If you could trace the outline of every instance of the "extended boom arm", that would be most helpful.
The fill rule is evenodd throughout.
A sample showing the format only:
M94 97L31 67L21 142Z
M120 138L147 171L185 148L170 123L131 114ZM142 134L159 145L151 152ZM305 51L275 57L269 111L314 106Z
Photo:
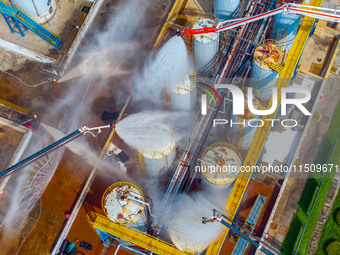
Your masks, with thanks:
M49 152L56 149L61 146L67 143L68 143L78 137L82 134L90 133L94 136L96 137L101 131L101 129L107 128L111 128L112 130L115 126L113 124L109 124L109 125L90 128L89 128L84 125L79 129L69 134L57 141L44 148L28 157L24 159L10 167L0 172L0 180L11 174L15 172L21 168L31 163L44 155ZM93 130L97 131L97 134L92 133Z
M291 4L283 4L280 8L251 17L233 20L229 20L218 23L217 26L195 29L185 30L183 27L182 31L177 31L178 35L187 36L200 34L204 34L214 32L220 32L232 29L233 28L250 23L282 13L287 15L288 14L292 14L303 15L327 21L336 22L340 22L340 10L333 9L327 8L317 7L306 5L301 5L295 4L289 3ZM318 8L318 11L314 10Z

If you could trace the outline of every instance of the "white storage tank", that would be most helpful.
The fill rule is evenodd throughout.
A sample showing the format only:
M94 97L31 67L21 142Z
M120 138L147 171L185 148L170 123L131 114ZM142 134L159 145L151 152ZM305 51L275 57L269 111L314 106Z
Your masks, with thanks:
M239 6L240 1L238 0L214 0L214 15L221 21L230 19L231 17L236 11Z
M178 84L173 84L169 86L170 95L171 107L173 111L191 111L194 107L196 103L196 93L197 95L196 86L196 76L194 71L190 74L188 74L182 82Z
M277 41L273 40L264 40L258 44L255 50L252 65L252 78L254 79L252 83L252 87L254 88L261 94L264 101L268 101L272 95L272 90L276 85L277 81L279 77L279 73L275 72L273 69L281 64L283 53L282 49L280 45Z
M232 118L233 123L245 123L245 125L234 125L231 127L230 140L232 144L236 146L239 150L243 151L249 149L254 137L257 130L257 125L259 125L258 120L260 120L262 116L258 116L251 113L246 102L247 102L248 98L248 88L246 87L243 89L245 97L245 115L233 115ZM262 98L259 92L252 88L253 94L253 105L256 109L261 104ZM248 124L249 121L252 121L251 125Z
M157 177L162 180L166 175L175 158L176 153L174 133L172 127L165 121L160 121L156 123L150 123L150 125L157 125L153 126L153 130L157 130L153 135L152 139L149 144L148 148L141 149L137 149L139 154L142 156L142 160L141 164L143 164L145 169L146 175L152 177Z
M202 34L194 35L194 44L195 60L196 66L200 72L209 72L213 66L215 60L217 56L219 49L219 33L209 33L207 34ZM212 18L199 18L193 26L193 29L198 29L212 27L217 25L218 21L216 18L210 17Z
M174 161L176 152L175 137L173 129L169 123L162 119L164 116L164 112L150 111L143 112L130 115L118 122L115 129L120 138L132 148L136 149L137 162L144 174L150 177L155 177L162 178L168 176L168 170Z
M141 190L135 185L131 183L125 182L117 182L108 187L104 193L102 197L102 208L104 212L111 221L117 223L127 225L131 227L136 228L142 231L146 231L147 229L148 218L147 213L147 206L145 202L144 196Z
M198 213L192 210L188 210L180 213L174 218L171 220L169 230L169 235L172 242L179 250L186 252L190 254L199 254L205 250L209 245L211 241L205 234L211 229L211 225L207 224L202 224L202 212Z
M37 22L42 23L40 24L45 23L50 20L53 16L57 9L57 5L55 0L11 0L12 3L19 6L22 9L33 17Z
M289 50L292 46L294 42L299 26L301 16L296 14L287 14L281 13L279 14L274 16L274 21L272 31L272 38L276 40L283 46L283 50L285 51ZM283 1L277 1L276 8L279 8L282 4L287 3L292 3L301 4L304 2L301 0L287 0Z
M204 151L200 160L200 164L202 176L201 180L204 187L209 190L227 190L229 185L233 183L239 174L242 164L242 159L241 155L235 146L225 143L219 142L221 143L215 143L211 145ZM209 169L213 169L213 171L209 171Z

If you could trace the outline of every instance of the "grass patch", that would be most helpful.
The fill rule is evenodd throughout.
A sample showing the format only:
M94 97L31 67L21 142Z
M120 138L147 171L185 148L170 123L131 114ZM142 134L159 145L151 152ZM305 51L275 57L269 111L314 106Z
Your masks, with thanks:
M316 252L316 255L326 255L325 250L328 244L335 240L340 240L340 227L335 221L336 214L340 209L340 193L338 193L331 213L329 216L328 220L324 226L323 232L320 241L319 246Z
M302 232L303 226L307 220L307 216L312 207L314 199L317 193L318 187L321 182L321 173L313 173L308 180L301 198L299 202L299 206L295 217L286 236L282 246L282 254L294 254ZM299 249L297 254L306 254L309 247L311 237L321 211L327 194L332 182L332 178L335 173L335 167L331 175L324 179L312 212L308 219L308 223L301 241ZM316 164L323 164L327 163L333 146L337 137L340 137L340 103L339 103L334 114L331 124L328 130L324 141L314 162ZM340 156L340 142L338 142L333 154L332 159L330 163L338 165ZM328 238L324 243L325 244L327 242Z

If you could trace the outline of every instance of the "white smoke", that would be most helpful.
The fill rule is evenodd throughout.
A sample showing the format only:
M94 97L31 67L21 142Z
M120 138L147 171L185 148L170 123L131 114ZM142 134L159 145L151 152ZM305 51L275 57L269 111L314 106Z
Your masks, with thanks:
M194 250L205 249L213 241L219 237L219 236L225 228L221 223L218 222L202 224L202 217L210 218L213 214L213 209L221 210L222 206L221 201L217 202L218 198L211 195L209 196L207 192L198 192L189 196L187 195L178 195L175 203L171 208L171 212L169 215L169 219L166 224L171 239L177 247L182 250L189 249Z
M189 135L190 122L188 118L189 114L184 112L149 111L148 111L139 113L132 114L122 120L116 124L116 130L118 134L130 147L149 152L161 152L168 147L173 141L177 141L185 136ZM172 130L166 122L168 122L174 129Z
M173 84L177 84L183 81L191 69L191 65L185 43L181 37L175 36L165 43L163 47L158 51L154 59L151 59L149 63L146 65L142 74L136 77L135 82L135 88L133 92L133 98L136 100L143 100L147 99L148 101L157 103L161 101L161 97L162 89L172 85Z

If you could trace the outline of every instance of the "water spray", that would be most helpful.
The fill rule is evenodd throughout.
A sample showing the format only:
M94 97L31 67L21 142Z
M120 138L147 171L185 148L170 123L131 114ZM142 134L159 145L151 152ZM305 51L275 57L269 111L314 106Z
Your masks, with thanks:
M114 129L116 125L112 124L108 124L110 125L101 126L97 127L89 128L85 125L55 142L37 152L6 169L0 172L0 180L11 174L12 174L21 168L29 164L43 156L48 153L56 149L61 146L66 144L83 134L84 135L88 133L90 133L93 137L97 137L99 133L101 133L102 129L111 128L109 129ZM94 134L93 131L97 131Z

